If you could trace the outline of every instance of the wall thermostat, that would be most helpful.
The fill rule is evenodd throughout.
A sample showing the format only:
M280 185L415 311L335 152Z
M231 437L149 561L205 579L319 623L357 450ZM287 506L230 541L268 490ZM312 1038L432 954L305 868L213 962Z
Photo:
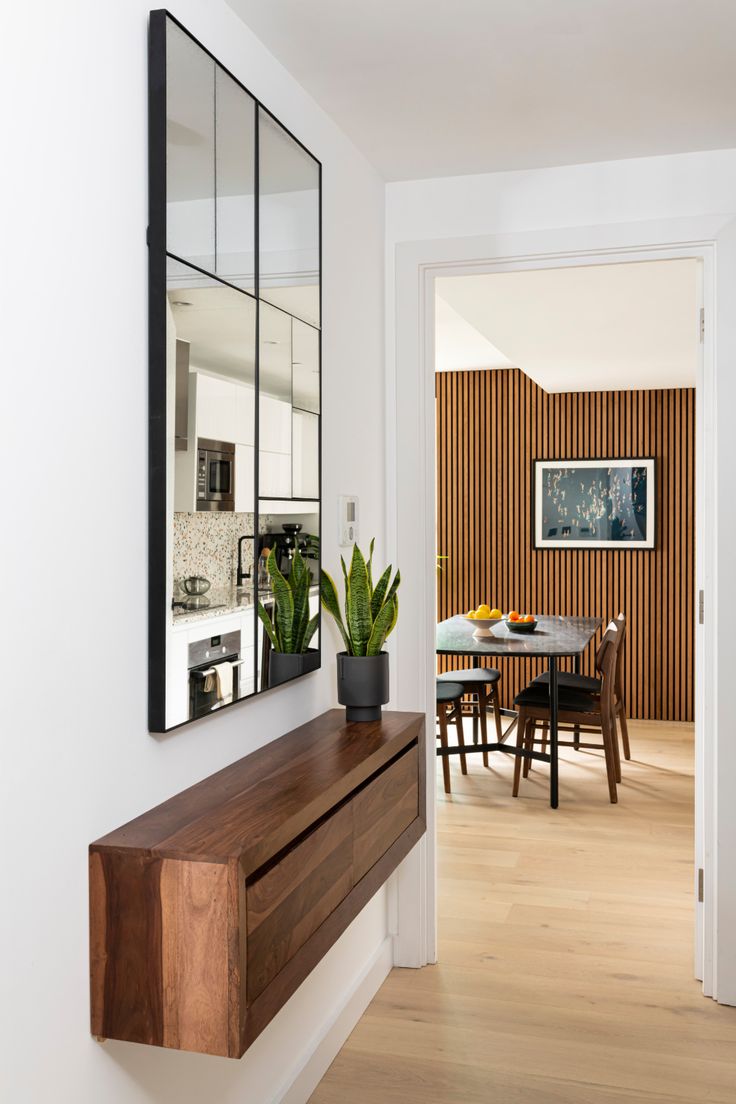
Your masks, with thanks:
M338 498L338 543L342 548L357 543L359 536L358 496L344 495Z

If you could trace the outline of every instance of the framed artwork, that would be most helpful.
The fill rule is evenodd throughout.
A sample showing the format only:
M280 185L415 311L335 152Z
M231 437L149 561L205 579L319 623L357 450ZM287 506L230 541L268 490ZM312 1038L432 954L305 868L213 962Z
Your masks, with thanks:
M558 548L653 549L655 545L655 460L651 458L628 459L535 460L534 484L535 548Z

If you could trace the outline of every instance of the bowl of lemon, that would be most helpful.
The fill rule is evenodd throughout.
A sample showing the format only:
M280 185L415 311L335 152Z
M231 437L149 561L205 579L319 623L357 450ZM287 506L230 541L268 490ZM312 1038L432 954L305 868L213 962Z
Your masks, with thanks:
M465 616L465 619L471 622L474 626L473 636L477 638L489 637L494 635L492 631L493 626L502 623L503 617L502 613L499 609L490 607L486 604L482 604L475 610L469 610Z

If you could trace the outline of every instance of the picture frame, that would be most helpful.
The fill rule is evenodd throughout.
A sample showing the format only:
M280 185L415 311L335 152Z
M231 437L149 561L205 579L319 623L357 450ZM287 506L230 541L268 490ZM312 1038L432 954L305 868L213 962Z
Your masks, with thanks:
M656 536L656 467L654 457L641 458L539 459L534 461L534 545L536 549L654 549Z

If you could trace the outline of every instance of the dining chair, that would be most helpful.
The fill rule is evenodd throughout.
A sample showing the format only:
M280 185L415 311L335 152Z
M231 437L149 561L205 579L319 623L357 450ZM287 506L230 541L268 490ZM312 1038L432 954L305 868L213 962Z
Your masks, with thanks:
M620 729L622 746L625 758L628 762L631 758L623 682L624 654L624 643L626 631L626 618L623 612L619 612L618 616L614 619L619 635L617 639L617 657L614 684L614 713ZM558 690L567 689L585 693L601 694L601 679L596 676L588 676L561 670L558 674ZM549 686L549 672L544 672L533 680L533 684ZM598 670L600 646L596 656L596 670Z
M465 747L462 723L462 699L465 692L462 684L446 681L442 681L438 678L436 682L436 708L439 727L438 737L442 748L448 748L448 724L454 721L456 728L459 747ZM451 793L450 769L449 756L440 754L440 748L436 753L442 758L444 789L447 794ZM459 754L462 774L467 774L467 764L465 752Z
M558 746L604 750L610 802L617 803L617 783L621 778L615 722L614 691L617 659L621 638L616 622L611 621L596 655L596 667L600 677L600 692L595 694L565 687L558 688L558 716L559 732L573 732L573 740L558 739ZM549 725L550 711L548 689L544 683L534 681L514 699L518 710L517 731L517 749L533 751L538 723ZM522 770L522 757L517 756L514 763L513 796L517 798ZM580 741L580 734L598 733L602 734L602 744ZM528 776L531 759L524 757L524 777ZM545 732L539 742L546 746L547 737Z
M473 742L478 743L478 734L476 720L479 719L482 744L488 743L487 722L488 702L493 706L497 741L502 742L503 734L498 686L502 673L496 668L467 668L444 672L438 676L438 681L445 683L457 683L463 686L463 696L472 696L471 711L474 720L473 731ZM483 766L489 767L488 752L483 751Z

